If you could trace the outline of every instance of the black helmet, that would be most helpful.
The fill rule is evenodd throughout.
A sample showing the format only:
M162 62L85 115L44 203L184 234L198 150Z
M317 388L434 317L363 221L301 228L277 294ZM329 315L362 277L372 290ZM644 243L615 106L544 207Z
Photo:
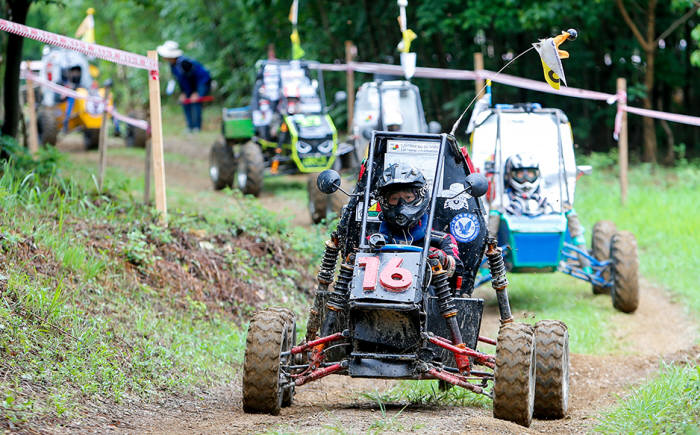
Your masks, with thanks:
M516 193L529 195L537 191L541 183L539 163L533 156L525 154L517 154L507 159L505 166L505 178L506 182Z
M427 183L421 171L404 163L394 163L384 170L377 185L378 198L384 220L388 225L402 229L409 229L416 225L429 209L430 198L427 192Z

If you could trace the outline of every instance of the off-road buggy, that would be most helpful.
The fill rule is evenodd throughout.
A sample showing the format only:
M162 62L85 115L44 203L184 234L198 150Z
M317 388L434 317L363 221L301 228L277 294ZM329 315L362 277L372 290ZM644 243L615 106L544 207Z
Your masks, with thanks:
M263 187L263 174L267 171L274 175L303 173L316 174L333 166L339 153L351 151L351 147L339 151L336 127L327 111L322 72L313 67L317 62L303 61L268 60L256 62L257 79L254 86L251 105L243 108L224 108L222 115L222 137L211 147L209 172L214 188L218 190L228 187L236 187L246 194L259 195ZM339 102L344 98L344 92L339 92L336 98Z
M571 124L562 110L542 108L536 103L514 105L497 105L475 115L472 137L472 158L477 171L484 173L489 181L489 190L486 196L491 218L499 220L497 237L499 245L503 250L508 271L519 273L553 272L557 270L591 283L595 294L610 293L614 308L627 313L635 311L638 305L638 262L636 241L632 232L616 230L615 224L609 221L599 221L593 226L591 250L586 249L583 240L577 245L573 240L577 235L583 239L583 229L573 211L576 178L591 172L591 166L576 166ZM516 155L531 155L538 161L541 175L541 194L550 206L543 212L515 214L508 212L505 179L505 166L508 158ZM490 272L484 267L476 286L491 280Z
M103 113L106 109L105 104L96 102L92 100L67 98L50 91L43 91L39 99L37 119L39 137L40 143L56 145L59 131L69 132L76 130L83 130L86 149L97 149L99 141L99 131L102 124ZM111 80L106 81L102 86L98 86L95 80L99 71L95 66L89 64L87 57L80 53L70 50L58 48L53 48L46 46L44 50L41 63L40 76L44 79L73 89L80 94L94 96L105 97L108 88L111 84Z
M243 407L245 412L278 414L282 406L291 406L296 387L331 374L367 378L440 380L445 387L455 385L493 398L494 416L528 426L533 415L550 418L563 417L568 407L568 333L565 324L555 321L543 321L533 326L513 322L509 304L503 258L494 240L487 240L483 206L479 198L487 191L484 175L472 173L466 151L449 135L375 132L357 184L336 230L326 244L304 341L297 345L295 314L284 308L270 308L257 312L249 325L243 377ZM400 160L419 169L428 181L431 197L427 234L432 230L451 231L457 240L460 258L464 264L462 291L471 294L476 273L484 253L489 259L502 320L497 340L479 336L484 300L479 298L457 297L440 262L428 257L431 236L420 246L388 244L379 230L380 223L374 189L385 167ZM319 176L319 190L330 193L339 187L339 175L330 169ZM495 356L477 350L478 343L496 345ZM342 261L336 274L338 255Z

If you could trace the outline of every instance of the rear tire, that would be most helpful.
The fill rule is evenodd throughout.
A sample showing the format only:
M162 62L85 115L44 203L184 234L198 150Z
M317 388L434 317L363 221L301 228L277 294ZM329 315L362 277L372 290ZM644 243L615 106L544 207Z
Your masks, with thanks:
M127 124L126 128L126 132L125 141L127 147L146 148L147 134L146 130L141 129L128 124ZM137 119L146 119L146 115L142 112L130 112L127 116Z
M93 129L84 129L84 138L85 146L86 150L97 150L99 146L100 129L96 129L92 128Z
M612 221L597 221L592 230L592 238L591 255L599 261L605 261L610 259L611 243L612 237L616 230L616 226ZM611 290L607 287L602 287L594 285L592 287L594 294L609 294ZM610 280L611 274L609 269L603 273L602 276L606 281Z
M564 323L556 320L544 320L535 323L536 382L534 413L535 417L545 419L557 419L565 417L568 408L569 378L569 342L568 329Z
M38 110L37 119L37 127L40 145L51 144L49 145L55 146L57 142L58 128L56 120L52 115L50 109L46 108L42 108Z
M253 142L247 142L241 149L236 158L237 164L235 180L237 188L245 194L249 194L255 196L259 196L262 190L263 184L264 160L262 151L259 145Z
M526 427L530 426L534 410L535 386L535 370L536 366L535 353L535 340L533 326L519 323L508 323L501 326L498 336L496 351L496 363L494 372L493 403L493 414L495 418L511 421Z
M293 392L286 392L283 385L291 381L280 371L280 366L289 356L282 358L281 353L290 350L293 339L289 331L293 329L293 316L279 309L266 309L255 314L250 323L247 336L242 387L243 393L243 408L245 413L267 413L273 415L279 414L281 407L291 404L293 397Z
M635 237L631 232L625 231L619 231L614 234L611 245L611 255L613 262L613 288L611 292L613 306L620 311L627 313L632 313L638 308L639 298L638 264L637 243Z
M221 140L217 140L211 147L209 155L209 175L215 190L221 190L227 187L233 187L236 167L233 152L230 146L226 144Z

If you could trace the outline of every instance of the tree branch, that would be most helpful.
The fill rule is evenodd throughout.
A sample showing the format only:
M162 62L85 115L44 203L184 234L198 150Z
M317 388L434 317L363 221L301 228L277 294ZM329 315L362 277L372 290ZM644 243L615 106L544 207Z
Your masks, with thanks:
M675 29L689 19L694 13L700 9L700 2L695 1L695 6L688 11L688 12L678 19L667 28L660 36L655 39L654 44L656 45L660 40L665 38L671 34Z
M639 30L629 15L623 3L623 0L616 0L616 3L626 23L633 33L642 47L644 51L649 51L650 48L648 42L644 38Z

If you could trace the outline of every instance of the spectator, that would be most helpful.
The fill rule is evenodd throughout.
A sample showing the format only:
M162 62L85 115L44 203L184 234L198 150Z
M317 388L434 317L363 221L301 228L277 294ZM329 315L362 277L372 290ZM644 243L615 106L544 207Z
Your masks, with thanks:
M197 101L201 98L209 94L211 86L211 77L209 71L200 63L193 59L183 56L183 51L179 48L179 44L174 41L167 41L157 48L157 53L170 64L171 71L180 86L181 92L179 100L183 107L187 124L188 131L193 132L201 131L202 119L202 103Z

